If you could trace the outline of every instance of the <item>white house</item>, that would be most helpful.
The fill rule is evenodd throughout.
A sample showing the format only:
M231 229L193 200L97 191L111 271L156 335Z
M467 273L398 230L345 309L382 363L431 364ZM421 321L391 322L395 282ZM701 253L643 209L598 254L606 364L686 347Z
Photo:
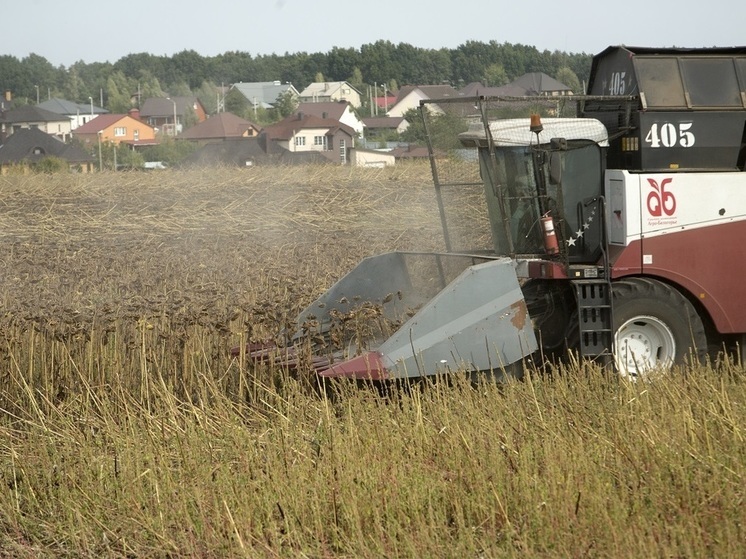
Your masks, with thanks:
M299 112L289 116L277 123L265 127L260 135L264 137L269 154L272 150L271 145L274 144L290 152L316 152L331 161L344 164L349 162L349 150L354 147L356 135L354 130L348 126L330 118L325 119Z
M351 104L346 101L340 101L338 102L326 102L310 103L306 102L300 103L296 110L297 113L316 116L322 119L333 119L352 128L356 132L358 136L362 136L365 125L353 110Z
M396 160L395 155L389 152L359 148L356 147L350 150L350 163L355 166L380 168L395 165Z
M57 98L52 98L37 105L40 108L69 118L71 122L71 130L74 130L90 121L98 115L108 113L109 111L94 105L92 99L90 103L84 104L72 102L65 99Z
M3 142L15 132L24 129L38 129L64 142L71 138L71 122L68 117L31 105L26 105L0 113L0 142Z
M398 93L396 103L390 108L386 114L390 117L403 117L409 110L418 108L421 100L459 97L459 92L449 85L426 85L424 86L405 86L400 89ZM436 111L441 111L436 105L429 105L430 108Z
M347 82L317 82L311 84L299 93L299 99L301 103L311 103L335 101L346 101L356 108L361 107L361 95L359 91Z

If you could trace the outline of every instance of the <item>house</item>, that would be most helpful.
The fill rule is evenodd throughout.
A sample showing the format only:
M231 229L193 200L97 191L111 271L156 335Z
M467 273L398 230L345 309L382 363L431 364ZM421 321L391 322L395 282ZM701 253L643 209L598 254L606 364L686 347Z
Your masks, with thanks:
M394 134L399 135L406 131L409 126L409 122L403 117L367 117L362 119L365 126L365 135L366 139L373 139Z
M86 145L92 146L100 141L105 142L111 142L115 144L129 144L133 149L142 146L157 144L154 128L137 118L138 114L136 109L132 109L129 114L106 114L100 115L87 123L79 127L73 132L73 136L81 141Z
M12 134L20 130L34 128L53 136L65 143L71 136L71 122L68 117L31 105L27 105L4 111L0 114L0 142L4 143Z
M38 163L47 157L57 157L67 161L72 171L91 172L95 167L95 158L76 145L67 144L37 128L24 128L13 133L0 147L0 174L7 174L11 168L23 168L27 171L29 166Z
M206 109L196 96L183 96L182 97L148 98L144 101L139 111L140 118L149 125L158 131L174 136L182 132L185 128L185 123L191 119L196 117L196 122L203 122L207 117Z
M302 91L299 95L299 101L302 103L311 103L337 101L346 101L356 108L361 107L361 96L360 92L347 82L317 82L311 84Z
M387 116L392 117L403 117L409 110L418 108L421 100L428 99L455 98L460 96L459 92L450 85L424 85L420 86L404 86L398 92L396 102L387 112ZM443 110L434 105L428 105L431 108L439 112Z
M506 95L501 88L502 86L486 86L480 82L471 82L462 88L459 92L463 97L492 96Z
M355 166L381 168L394 165L396 161L395 157L392 153L385 151L366 149L357 147L350 150L350 163Z
M249 168L259 165L299 165L312 163L327 164L331 161L319 151L292 152L276 144L270 143L269 153L267 149L267 137L263 134L258 137L229 139L216 143L207 143L186 158L180 165L187 166L229 166L245 168Z
M301 113L295 113L281 121L265 128L262 132L266 146L267 153L273 153L274 147L279 147L291 152L308 152L320 154L330 161L343 164L349 161L348 150L354 147L354 142L356 134L352 128L333 119L325 119L311 115L305 115Z
M375 106L379 109L375 111L375 115L379 115L379 110L384 114L389 111L389 107L393 107L396 102L397 96L389 92L385 92L387 93L383 96L378 96L373 99Z
M430 155L429 151L427 147L412 145L407 145L394 148L390 153L395 157L397 161L404 160L424 160L429 159ZM442 152L437 151L435 155L438 156L443 156Z
M59 98L52 98L37 105L37 107L47 110L62 116L66 116L71 122L71 130L74 130L80 126L88 122L100 114L105 114L110 112L104 109L93 105L92 98L89 104L77 103Z
M514 96L516 97L541 95L546 96L573 95L571 88L551 77L541 72L534 72L525 74L508 84L502 86L488 87L479 82L473 82L464 87L459 93L464 97L487 96Z
M231 113L223 112L209 118L184 131L178 138L182 139L202 143L212 142L238 138L242 138L257 137L262 128L251 122Z
M362 135L364 128L364 124L354 111L350 103L346 101L338 101L334 102L324 102L310 103L306 102L300 103L295 112L316 116L325 119L331 119L336 120L354 129L358 136Z
M187 157L180 165L187 166L196 166L200 167L211 166L228 166L249 167L266 160L266 152L257 137L235 137L227 138L220 142L207 143Z
M236 90L246 98L250 105L256 108L271 109L274 105L279 97L289 93L298 98L298 92L292 84L288 83L283 84L279 81L273 81L269 82L256 82L246 83L242 82L234 83L231 88Z
M507 85L495 88L499 95L505 95L532 96L536 95L549 96L572 95L573 93L571 88L544 73L538 72L525 74Z

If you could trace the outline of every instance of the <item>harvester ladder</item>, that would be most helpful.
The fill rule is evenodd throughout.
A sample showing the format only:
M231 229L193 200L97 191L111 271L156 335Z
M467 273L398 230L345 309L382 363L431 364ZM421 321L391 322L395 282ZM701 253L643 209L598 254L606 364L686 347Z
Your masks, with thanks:
M580 351L582 357L607 359L611 357L612 351L613 334L612 325L611 285L607 278L573 280L577 296Z

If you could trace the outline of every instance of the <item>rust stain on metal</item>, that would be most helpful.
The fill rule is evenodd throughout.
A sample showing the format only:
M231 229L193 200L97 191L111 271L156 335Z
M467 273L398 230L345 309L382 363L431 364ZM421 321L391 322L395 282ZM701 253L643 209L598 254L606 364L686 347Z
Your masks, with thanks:
M517 330L523 330L527 320L528 316L528 312L527 307L524 300L520 300L512 304L510 308L513 312L513 317L512 315L511 322Z

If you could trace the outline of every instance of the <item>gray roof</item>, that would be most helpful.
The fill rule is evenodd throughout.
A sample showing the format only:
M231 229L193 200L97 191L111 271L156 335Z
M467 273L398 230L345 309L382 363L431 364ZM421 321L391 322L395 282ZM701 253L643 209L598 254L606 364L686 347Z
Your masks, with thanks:
M460 90L460 94L465 97L488 96L506 95L505 91L499 86L486 86L480 82L472 82ZM522 93L518 93L516 89L516 95L522 95Z
M52 98L37 105L37 107L62 115L72 116L80 114L91 114L91 104L76 103L65 99L57 98ZM108 110L93 105L93 115L108 113Z
M200 102L196 96L176 96L174 97L156 97L148 98L144 101L140 110L140 115L142 118L155 117L173 118L175 110L177 115L182 116L186 114L188 110L193 110L194 104ZM174 102L176 106L174 109Z
M404 117L364 117L362 120L366 127L370 129L395 129L405 120Z
M284 94L289 91L294 95L298 96L297 90L289 83L284 84L279 81L273 81L271 82L253 82L249 83L239 82L233 84L233 88L237 89L251 104L255 103L260 107L267 109L272 107L280 95Z
M516 95L516 90L524 92L519 95L537 95L554 92L571 92L571 88L546 74L539 72L525 74L505 86L496 89L500 90L504 88L506 92L501 94Z
M264 148L265 139L259 138L241 138L239 139L227 139L220 142L207 144L186 158L182 164L186 166L234 166L245 167L251 165L264 165L275 164L288 165L310 163L329 163L322 153L317 151L299 152L291 152L286 149L276 145L272 147L271 153L267 153Z
M193 110L195 103L202 103L195 95L190 95L185 97L150 97L145 100L140 108L140 115L142 118L153 117L173 118L174 114L174 103L176 103L176 112L177 116L184 116L188 111Z
M53 122L61 122L59 121L69 122L69 117L31 105L20 106L20 107L4 111L0 117L0 122L11 123Z
M95 158L77 146L64 143L54 137L35 128L18 130L8 138L0 148L0 164L7 163L17 163L25 160L32 162L38 161L48 156L56 156L67 160L71 163L81 163L92 162Z

